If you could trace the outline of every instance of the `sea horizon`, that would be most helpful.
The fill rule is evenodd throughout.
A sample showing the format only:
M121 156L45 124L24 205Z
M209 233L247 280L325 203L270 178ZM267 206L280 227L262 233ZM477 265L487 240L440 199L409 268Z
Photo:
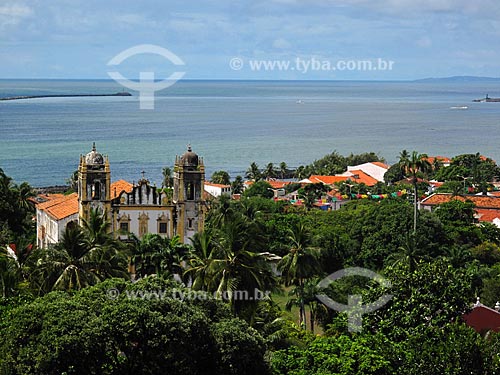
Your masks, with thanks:
M340 81L334 80L214 80L184 79L167 89L156 93L155 110L139 110L137 93L130 97L77 98L50 98L0 102L0 167L17 182L27 181L34 186L62 185L77 167L80 154L88 153L94 140L100 152L109 155L113 180L124 179L137 182L143 169L151 181L161 185L161 167L174 165L175 156L184 153L188 142L205 161L207 180L215 170L227 170L232 178L244 174L251 162L257 162L262 169L269 161L278 164L283 161L293 168L310 163L334 151L344 155L352 153L375 152L391 164L395 162L401 149L414 150L431 155L455 156L459 154L479 152L500 161L500 152L496 146L500 141L497 131L500 117L500 103L473 103L472 99L497 96L500 88L497 82ZM70 93L110 93L122 91L123 87L111 79L0 79L0 97L23 95ZM467 110L453 109L467 106Z

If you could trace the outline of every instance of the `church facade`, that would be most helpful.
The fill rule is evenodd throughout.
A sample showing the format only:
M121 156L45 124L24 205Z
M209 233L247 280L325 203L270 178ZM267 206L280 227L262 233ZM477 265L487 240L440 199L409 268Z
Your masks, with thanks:
M46 216L50 218L55 232L62 233L69 223L75 224L76 219L81 224L83 220L88 220L91 210L99 210L106 213L108 220L111 224L111 231L119 238L125 240L132 234L141 239L148 232L171 238L177 234L183 243L188 243L194 234L203 230L207 206L203 197L205 174L203 159L193 152L190 145L184 155L176 157L173 172L173 187L156 188L144 176L135 184L122 180L111 183L111 170L108 158L97 151L94 143L91 151L85 155L81 155L78 168L78 193L51 205L51 211L45 208L49 204L37 203L37 217L43 218ZM56 236L47 236L47 231L42 221L37 221L38 243L40 247L55 243ZM60 205L59 210L65 212L65 217L53 216L54 206Z

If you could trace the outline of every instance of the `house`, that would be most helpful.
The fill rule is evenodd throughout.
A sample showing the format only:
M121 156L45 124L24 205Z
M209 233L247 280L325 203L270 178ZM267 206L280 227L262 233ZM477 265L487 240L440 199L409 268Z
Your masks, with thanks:
M68 226L77 225L79 219L78 210L78 195L75 193L69 195L57 194L48 194L40 195L35 198L36 204L37 238L37 247L45 247L49 244L53 244L59 242L63 233Z
M431 165L434 165L437 160L443 167L448 167L450 166L452 161L450 158L443 156L429 156L428 155L427 160Z
M213 197L219 197L223 195L231 196L231 186L229 185L217 184L209 182L205 182L204 187L204 191L208 193Z
M361 170L350 170L342 174L338 174L333 176L311 175L308 179L311 183L318 183L320 182L324 184L332 187L336 184L341 182L354 183L361 184L362 183L368 186L372 186L376 185L379 181L367 174Z
M475 218L480 222L490 222L500 227L500 197L496 196L480 195L465 195L455 196L449 193L434 193L420 202L420 207L427 210L432 211L441 204L455 200L472 202L475 206Z
M471 327L477 332L483 334L489 331L500 332L500 304L498 301L496 304L495 309L490 308L480 303L479 296L477 301L474 305L472 311L467 314L463 316L464 321L467 325Z
M380 162L369 162L358 165L354 166L347 166L347 172L351 172L355 174L359 174L359 170L360 171L369 176L380 182L384 182L384 177L385 173L389 170L390 166L384 163Z

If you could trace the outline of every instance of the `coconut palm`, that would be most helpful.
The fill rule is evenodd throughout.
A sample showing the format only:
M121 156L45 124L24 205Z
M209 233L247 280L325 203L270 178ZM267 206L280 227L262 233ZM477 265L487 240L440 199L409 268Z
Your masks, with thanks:
M249 178L250 180L257 181L261 179L261 174L260 170L258 166L255 162L252 162L249 168L247 169L246 174L246 178Z
M428 156L425 154L420 154L415 151L412 152L410 156L406 150L403 150L400 154L399 166L406 177L410 178L413 186L414 192L414 232L416 233L417 228L418 186L418 177L417 177L419 173L425 173L431 170L431 166L428 160Z
M126 252L123 244L113 238L108 232L109 224L106 219L105 215L96 210L92 210L88 220L83 222L83 227L75 226L66 228L59 243L48 249L38 249L31 258L27 268L31 271L29 276L33 284L38 286L39 292L43 293L53 290L78 290L90 285L94 285L99 282L112 277L128 278Z
M253 298L256 291L270 291L276 286L276 282L265 254L261 252L263 242L255 223L240 216L235 215L230 221L226 221L218 228L209 233L205 232L194 236L193 241L193 255L189 262L188 270L184 273L192 278L193 289L207 291L215 294L215 296L229 303L235 315L241 316L251 322L257 307L257 301Z
M318 249L312 247L310 235L307 231L303 223L299 222L289 229L288 239L291 244L288 255L287 253L278 264L278 268L282 273L283 280L286 286L294 285L296 288L296 293L299 304L299 312L300 318L299 323L302 327L305 321L305 310L304 287L306 281L312 278L320 273L320 266L318 258Z
M288 172L288 167L286 163L285 162L281 162L279 168L280 168L281 178L282 179L284 179Z
M231 185L232 193L235 194L241 194L243 191L243 181L242 177L238 175L232 183Z
M172 169L169 167L164 167L162 170L163 180L163 184L162 182L163 187L172 187L173 185Z
M420 262L427 259L427 255L423 253L421 249L418 246L416 240L416 235L413 231L412 233L406 233L404 239L403 245L398 248L398 251L390 255L387 260L396 264L405 264L408 268L410 272L413 272L417 267Z
M276 172L273 163L268 163L263 173L268 180L276 177Z
M169 276L176 274L181 274L183 270L182 264L186 259L188 252L188 246L181 243L179 235L172 238L163 237L157 234L147 233L140 241L137 237L132 236L132 254L131 262L135 268L135 272L139 277L143 277L154 274L158 275Z

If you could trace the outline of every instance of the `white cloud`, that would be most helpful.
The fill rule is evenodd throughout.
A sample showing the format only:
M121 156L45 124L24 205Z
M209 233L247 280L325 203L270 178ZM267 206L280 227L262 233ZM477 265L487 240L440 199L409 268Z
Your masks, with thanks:
M421 37L416 41L416 45L419 47L424 48L428 48L432 46L432 40L428 37Z
M275 39L273 43L273 47L279 49L289 49L291 46L290 42L283 38L277 38L279 39Z
M20 4L8 4L0 6L0 31L3 31L7 29L7 27L14 26L18 25L22 20L29 17L34 13L32 9L26 5Z
M33 14L33 10L29 7L25 5L19 4L14 4L12 5L6 5L0 6L0 16L13 17L18 18L22 18L27 17Z

